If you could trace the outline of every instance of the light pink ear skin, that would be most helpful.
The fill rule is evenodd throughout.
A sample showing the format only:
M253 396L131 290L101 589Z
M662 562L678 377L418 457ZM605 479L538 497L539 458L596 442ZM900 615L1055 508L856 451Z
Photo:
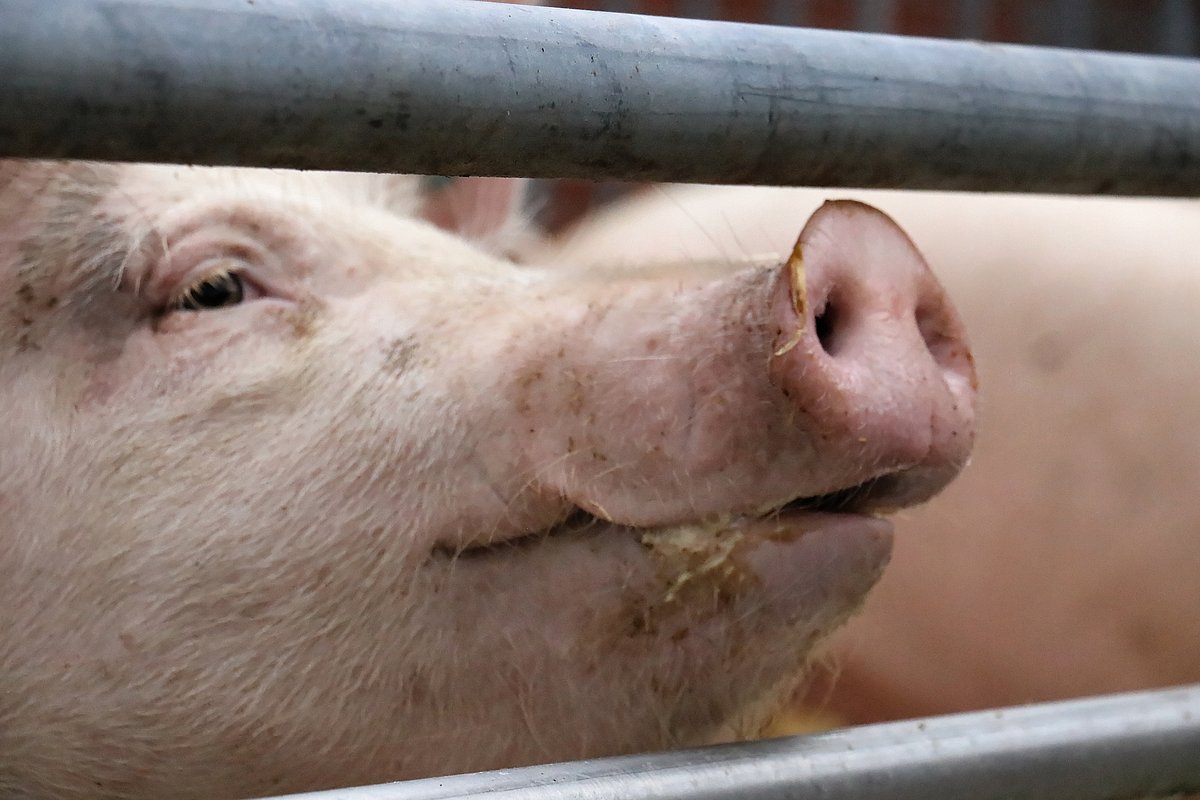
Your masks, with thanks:
M527 229L522 207L528 181L524 179L485 177L453 178L442 187L433 189L419 211L419 216L446 231L457 234L494 252L505 252L513 246Z

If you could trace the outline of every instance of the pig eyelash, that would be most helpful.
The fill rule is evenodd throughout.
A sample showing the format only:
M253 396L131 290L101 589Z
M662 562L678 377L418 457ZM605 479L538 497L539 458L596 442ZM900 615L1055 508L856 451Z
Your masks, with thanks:
M222 270L210 274L192 284L174 298L168 306L166 311L198 311L221 308L239 304L245 300L247 292L244 282L239 273L231 270Z

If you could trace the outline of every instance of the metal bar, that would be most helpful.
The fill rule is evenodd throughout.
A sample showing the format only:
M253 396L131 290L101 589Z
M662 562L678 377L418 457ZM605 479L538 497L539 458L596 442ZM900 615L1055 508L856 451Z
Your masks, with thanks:
M1097 53L441 0L0 0L0 155L371 170L444 174L509 174L710 182L1182 195L1200 195L1200 61Z
M822 735L788 738L642 756L611 758L289 796L293 800L445 800L486 796L511 800L792 800L811 798L826 800L1102 800L1110 798L1157 797L1200 791L1200 685L853 728Z

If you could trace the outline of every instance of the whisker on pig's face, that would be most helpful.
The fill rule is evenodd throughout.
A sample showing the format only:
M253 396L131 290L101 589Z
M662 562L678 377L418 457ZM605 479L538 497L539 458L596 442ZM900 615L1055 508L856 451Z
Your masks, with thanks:
M973 435L973 374L951 310L945 311L954 347L926 348L901 306L949 307L910 241L882 214L853 203L829 204L805 228L803 261L672 274L525 269L492 256L449 228L456 224L495 244L519 227L504 181L416 197L413 178L135 165L1 165L0 238L0 309L0 399L12 423L0 430L0 608L0 697L33 698L15 708L0 702L0 794L39 797L203 795L212 798L261 795L654 748L754 729L798 681L811 644L854 610L888 559L891 529L873 513L931 497L962 467ZM843 356L825 353L799 297L835 281L847 287ZM457 216L475 208L487 224Z

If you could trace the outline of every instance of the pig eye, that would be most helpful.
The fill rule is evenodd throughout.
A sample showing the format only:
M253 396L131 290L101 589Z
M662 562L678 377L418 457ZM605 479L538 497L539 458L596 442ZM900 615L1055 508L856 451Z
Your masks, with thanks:
M242 279L237 273L226 271L210 275L188 287L171 303L170 308L174 310L199 311L199 310L220 308L241 303L245 296L245 287Z

